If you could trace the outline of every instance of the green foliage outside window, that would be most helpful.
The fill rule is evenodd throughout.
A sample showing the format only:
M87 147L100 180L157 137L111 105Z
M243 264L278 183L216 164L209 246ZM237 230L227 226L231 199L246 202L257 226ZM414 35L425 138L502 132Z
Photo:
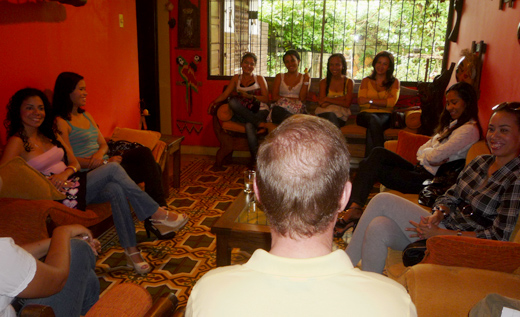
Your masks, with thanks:
M314 70L313 77L319 77L319 57L322 51L322 20L326 20L323 35L323 64L321 77L325 76L327 59L330 54L339 52L344 54L349 62L349 73L355 79L361 79L372 72L371 59L378 51L387 50L393 53L396 59L396 77L403 81L431 81L441 70L445 42L449 1L439 0L315 0L262 0L259 9L259 20L269 24L269 45L267 65L269 77L285 70L281 58L284 52L289 49L296 49L304 55L313 57L306 62L302 62L302 67L308 67L311 62ZM429 60L428 71L426 68L427 60Z

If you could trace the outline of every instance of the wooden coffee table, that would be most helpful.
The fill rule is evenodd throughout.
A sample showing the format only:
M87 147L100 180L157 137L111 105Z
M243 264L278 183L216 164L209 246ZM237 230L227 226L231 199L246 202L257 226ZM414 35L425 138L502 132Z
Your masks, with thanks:
M271 243L271 234L264 214L258 207L252 208L250 196L242 192L230 206L211 229L211 232L216 235L217 252L216 261L216 266L225 266L231 264L231 252L232 248L240 248L248 250L253 250L260 248L270 251Z

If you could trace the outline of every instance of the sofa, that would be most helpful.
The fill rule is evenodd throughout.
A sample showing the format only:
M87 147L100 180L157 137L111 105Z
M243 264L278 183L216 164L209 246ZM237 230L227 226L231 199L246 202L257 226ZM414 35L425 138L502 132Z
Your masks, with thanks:
M213 116L213 126L215 134L220 143L219 149L216 155L216 161L215 166L219 167L231 158L232 153L236 150L243 151L249 151L245 135L245 125L230 120L233 116L233 112L226 103L225 103L214 108L210 108L208 112ZM404 87L401 87L400 97L394 109L404 112L406 126L402 129L387 129L385 132L385 140L397 139L397 135L400 130L416 133L421 125L421 114L419 97L417 90ZM350 109L352 113L346 124L341 130L348 142L349 149L351 156L360 158L364 157L365 148L366 128L356 125L356 117L360 109L357 103L357 94L359 87L359 82L354 87L354 96ZM307 113L313 114L318 105L319 85L319 81L312 81L306 102L305 101ZM273 124L268 124L268 129L258 129L259 138L261 139L270 131L277 126ZM268 86L271 87L272 83Z
M46 238L56 226L76 223L86 226L93 232L94 236L99 236L113 225L109 203L93 204L88 205L86 211L68 208L55 200L65 199L45 177L28 165L20 158L16 158L0 167L0 175L4 182L0 195L0 215L9 220L14 213L31 210L32 212L27 214L28 221L37 221L39 226L34 238L37 240ZM116 140L125 140L140 143L150 148L155 158L163 170L167 160L166 144L159 140L161 136L160 132L138 130L123 128L116 128L110 139ZM5 236L10 236L20 231L26 232L24 221L14 217L13 222L5 221L0 222L0 232ZM29 242L31 235L22 234L20 238L23 243ZM0 156L3 151L0 147ZM14 239L17 243L21 242Z
M411 267L404 267L402 260L402 252L389 249L386 265L386 274L401 283L408 291L417 308L418 316L467 316L472 307L490 293L496 293L513 298L520 299L520 221L518 221L513 234L509 242L489 240L465 237L445 236L440 236L432 238L427 241L427 251L424 259L421 263ZM409 160L413 160L418 147L428 139L424 136L410 135L401 131L397 141L386 141L385 147L396 152ZM484 141L479 141L471 147L466 158L466 164L478 155L490 153ZM382 189L395 194L417 203L418 195L400 193L394 190L388 190Z

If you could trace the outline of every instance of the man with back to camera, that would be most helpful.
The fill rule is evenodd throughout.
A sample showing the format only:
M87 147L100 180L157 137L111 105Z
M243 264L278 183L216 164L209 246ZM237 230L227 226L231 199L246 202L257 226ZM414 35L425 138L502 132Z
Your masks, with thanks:
M334 225L338 215L347 204L351 190L349 179L349 155L345 139L338 128L328 121L318 117L306 115L294 115L287 119L276 129L268 135L259 149L257 160L257 175L254 187L256 197L267 217L271 231L272 241L270 252L258 248L246 264L223 267L212 270L199 280L193 289L188 301L186 316L334 316L338 315L361 316L416 316L416 309L404 287L392 280L379 274L362 271L354 267L344 250L332 251Z

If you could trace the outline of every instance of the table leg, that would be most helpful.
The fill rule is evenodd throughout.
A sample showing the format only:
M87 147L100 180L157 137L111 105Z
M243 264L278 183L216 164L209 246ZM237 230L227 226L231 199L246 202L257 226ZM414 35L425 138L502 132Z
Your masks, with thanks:
M181 156L180 149L173 153L173 163L172 161L173 169L173 187L175 188L179 188L180 186L180 164Z
M229 236L226 234L217 234L216 237L216 265L217 267L222 266L226 266L231 264L231 249L229 246Z

